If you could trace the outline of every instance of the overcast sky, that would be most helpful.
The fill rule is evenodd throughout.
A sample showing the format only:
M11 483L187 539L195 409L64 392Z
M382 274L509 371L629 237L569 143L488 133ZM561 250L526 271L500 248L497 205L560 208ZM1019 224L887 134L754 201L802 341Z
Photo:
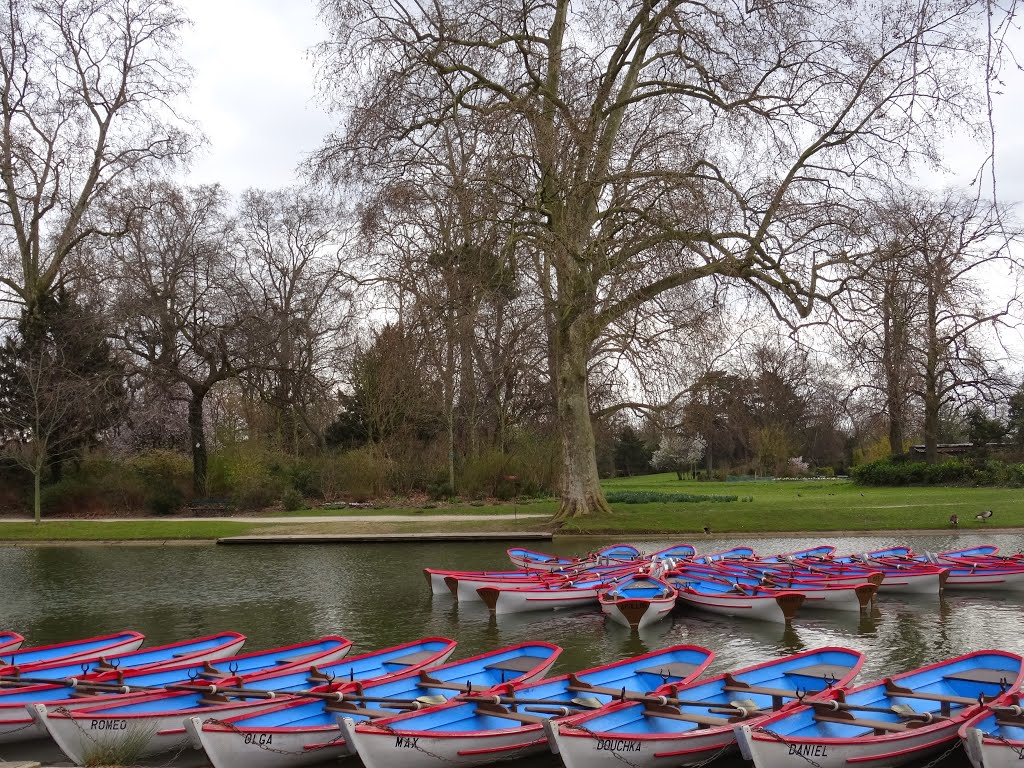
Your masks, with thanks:
M317 147L333 125L329 116L315 105L314 64L309 50L325 36L315 17L315 0L181 0L185 10L195 24L184 33L185 55L196 73L192 86L188 113L200 122L210 144L193 165L187 182L194 184L220 182L234 194L249 187L276 188L294 183L298 164Z
M194 25L185 35L185 55L196 70L190 101L190 114L201 122L210 144L193 165L188 183L220 182L235 194L248 187L276 188L295 182L297 165L317 147L333 125L331 117L318 108L314 85L315 67L309 50L325 36L316 18L316 0L181 0ZM1024 78L1014 72L996 106L999 158L1000 197L1006 202L1024 200L1024 98ZM966 184L983 157L985 149L954 133L947 142L949 158L958 173L932 178L933 185Z

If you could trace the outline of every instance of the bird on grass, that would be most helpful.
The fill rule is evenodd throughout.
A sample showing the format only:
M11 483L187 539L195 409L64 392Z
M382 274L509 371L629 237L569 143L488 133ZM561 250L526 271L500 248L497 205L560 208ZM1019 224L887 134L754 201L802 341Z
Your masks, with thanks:
M994 515L991 509L980 513L976 515L976 520L981 522L985 522Z
M711 531L710 527L704 525L703 529L703 533L706 535L710 535Z
M952 527L957 528L958 526L959 519L957 514L953 514L949 516L949 521Z

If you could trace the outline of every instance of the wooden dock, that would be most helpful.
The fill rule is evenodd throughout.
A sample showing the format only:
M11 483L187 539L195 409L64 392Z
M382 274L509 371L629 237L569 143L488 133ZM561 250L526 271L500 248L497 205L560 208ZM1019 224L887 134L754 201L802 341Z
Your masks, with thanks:
M423 532L419 533L342 534L297 534L275 535L246 535L226 537L217 540L217 544L230 545L326 544L379 543L422 543L445 542L486 541L551 541L554 535L549 532L460 532L438 533Z

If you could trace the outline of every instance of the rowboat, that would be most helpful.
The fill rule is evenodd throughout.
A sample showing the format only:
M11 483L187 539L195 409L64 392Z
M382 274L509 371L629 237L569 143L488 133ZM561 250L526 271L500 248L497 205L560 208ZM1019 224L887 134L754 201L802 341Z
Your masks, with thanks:
M85 657L80 654L70 658L60 658L54 661L34 663L20 663L0 669L0 677L10 683L16 683L19 678L56 679L73 676L82 677L89 674L124 667L142 668L194 659L199 660L215 659L235 654L245 642L245 636L234 632L224 632L205 637L137 650ZM34 649L16 652L15 656L31 653ZM134 643L126 643L125 647L131 647Z
M507 550L507 554L512 564L521 569L540 571L553 571L577 565L581 562L579 558L573 557L569 558L552 555L523 548L512 548Z
M9 632L0 632L0 654L18 650L24 642L24 637L17 633L8 631Z
M580 567L576 570L549 572L541 572L530 575L493 575L468 573L459 575L452 575L445 577L444 581L453 596L461 602L481 602L478 590L484 587L507 588L528 588L547 586L556 587L564 585L570 581L580 582L597 580L607 577L615 578L624 573L632 572L639 566L616 564L614 565Z
M1024 562L1014 559L993 558L992 547L986 546L931 556L927 554L922 556L894 556L879 558L881 562L888 562L896 564L909 563L927 563L948 570L943 586L944 589L980 591L1000 590L1024 590Z
M755 558L755 553L753 549L748 547L736 547L729 550L708 554L695 558L696 561L706 564L725 560L746 559L751 559Z
M491 764L496 761L522 757L547 750L544 725L549 718L560 718L605 705L629 694L641 695L670 681L682 684L696 678L706 669L715 654L707 649L684 645L658 651L580 672L522 685L517 684L492 695L482 695L424 710L371 721L357 722L342 720L346 740L354 746L366 768L432 768L436 766L458 766L462 768ZM407 748L414 743L418 749Z
M464 692L485 692L498 685L536 680L544 676L554 663L562 649L547 643L524 643L419 672L408 673L380 683L335 685L323 690L334 694L333 701L300 697L252 715L205 722L199 717L191 717L184 721L195 746L202 746L214 768L288 768L316 763L353 753L337 721L342 716L357 721L394 715L406 710L445 702L448 698Z
M538 583L534 585L489 586L481 587L477 591L480 598L491 612L497 615L542 610L548 610L575 607L597 602L599 593L603 591L617 579L635 571L633 567L627 568L602 575L597 578L559 583Z
M780 711L794 705L801 696L847 684L855 677L864 660L861 653L843 648L826 647L788 656L685 685L670 684L659 688L643 701L614 704L603 709L551 725L548 729L548 741L553 751L559 754L566 768L620 768L624 761L635 768L654 768L702 764L715 757L735 749L734 723L754 723L767 712Z
M3 674L0 678L6 688L0 691L0 744L45 737L46 730L35 724L25 709L25 705L47 701L62 701L72 698L83 687L82 682L116 681L118 674L129 676L128 670L158 671L164 666L178 666L186 661L201 668L207 662L233 655L244 643L244 636L234 633L223 633L202 638L134 651L99 659L54 662L21 667L16 670L17 674ZM164 684L151 680L141 684Z
M1020 694L1015 694L1000 706L992 706L981 712L962 725L958 733L964 745L966 754L974 768L1004 768L1021 766L1024 757L1024 708L1022 708Z
M790 710L771 715L755 726L741 725L736 734L744 758L753 760L756 768L792 768L795 756L810 758L824 768L845 768L849 766L899 766L943 752L957 736L960 727L984 708L983 702L1000 702L1019 687L1024 677L1024 659L1014 653L992 650L975 652L845 691L841 689L829 691Z
M828 544L776 555L760 558L760 562L767 563L798 563L802 560L825 560L830 559L834 554L836 548Z
M264 670L219 681L204 691L182 691L180 685L161 692L83 706L78 704L71 710L38 704L29 708L38 724L43 725L65 755L79 765L89 765L92 752L130 738L134 755L140 759L183 750L192 743L183 723L189 717L224 719L254 713L280 703L279 695L299 693L338 680L350 683L380 680L443 663L454 650L456 642L445 638L428 638L315 667L294 664L285 669Z
M425 568L424 573L433 594L452 594L448 579L479 579L483 581L500 581L512 579L518 579L535 580L546 576L554 579L565 578L554 572L538 570L493 571L471 571Z
M691 607L722 615L782 623L790 623L805 600L804 594L796 590L784 590L772 591L737 588L730 584L708 580L698 573L684 570L666 576L665 581L677 589L677 601Z
M140 647L145 639L142 634L132 631L125 631L112 634L84 639L21 649L9 649L0 660L0 675L10 675L14 673L14 667L26 667L58 661L68 661L88 658L92 659L134 651Z
M630 629L641 629L667 617L675 605L677 594L676 588L661 580L645 574L636 574L617 581L613 586L597 595L603 613L616 622Z
M710 580L721 580L736 586L741 586L748 592L758 592L779 593L787 591L799 591L805 598L802 609L834 610L854 612L860 612L868 609L878 590L878 585L868 581L852 582L841 582L824 579L816 581L808 580L790 580L783 584L779 584L766 577L760 579L735 575L723 579L721 574L714 576L713 569L708 569L706 577ZM697 570L688 568L688 573Z
M676 544L653 553L647 558L653 562L659 560L669 559L674 560L682 560L691 558L696 555L696 550L691 544Z

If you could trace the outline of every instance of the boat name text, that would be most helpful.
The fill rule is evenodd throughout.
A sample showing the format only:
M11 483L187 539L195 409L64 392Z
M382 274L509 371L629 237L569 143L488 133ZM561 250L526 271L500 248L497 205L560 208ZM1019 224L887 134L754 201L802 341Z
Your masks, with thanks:
M127 730L127 720L102 720L94 719L90 721L90 730Z
M817 744L789 744L789 755L794 755L816 757L828 757L827 752L827 745Z
M596 749L617 752L637 752L641 751L641 746L638 742L622 739L598 739Z

